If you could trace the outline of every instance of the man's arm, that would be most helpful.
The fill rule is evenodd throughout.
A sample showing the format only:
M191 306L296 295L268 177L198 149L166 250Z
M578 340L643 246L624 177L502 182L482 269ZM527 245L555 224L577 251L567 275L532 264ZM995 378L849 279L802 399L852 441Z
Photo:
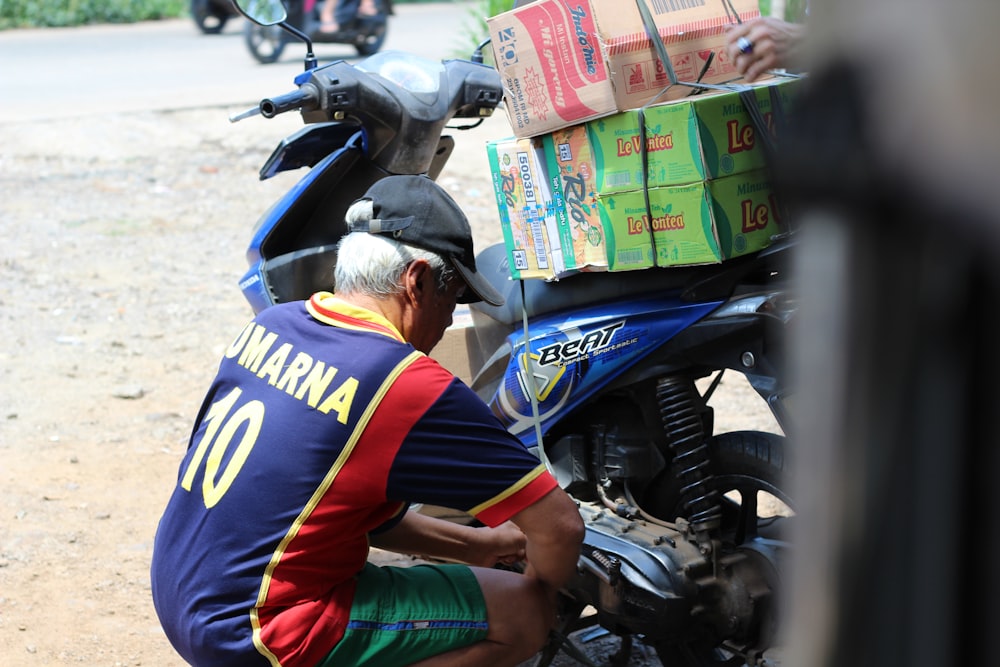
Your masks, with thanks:
M557 589L567 582L575 571L584 532L583 523L574 501L562 489L556 488L514 516L511 521L494 528L474 528L409 511L397 525L383 533L371 536L372 545L389 551L458 562L484 567L527 560L528 565L525 574L537 579L552 589Z
M415 511L408 511L401 521L390 529L371 538L372 545L385 550L436 559L459 562L490 568L500 562L511 564L525 559L525 536L518 527L509 522L495 528L466 526L421 514Z
M527 539L526 556L528 567L525 574L533 577L555 590L564 585L575 572L584 534L584 525L575 502L560 488L555 488L536 502L515 515L512 520L524 533Z

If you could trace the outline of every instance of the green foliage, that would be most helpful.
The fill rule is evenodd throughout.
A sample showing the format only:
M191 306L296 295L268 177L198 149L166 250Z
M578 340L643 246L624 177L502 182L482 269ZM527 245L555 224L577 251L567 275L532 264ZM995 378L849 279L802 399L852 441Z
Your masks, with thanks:
M180 17L188 14L189 1L185 0L0 0L0 29L20 27L60 27L102 23L127 23L149 20Z
M466 58L470 56L474 48L490 37L485 19L509 10L513 8L515 0L477 0L468 10L468 19L464 27L465 34L463 47L454 56ZM492 63L492 51L487 47L484 51L487 63Z
M778 18L793 22L804 22L806 10L808 4L808 0L785 0L785 7L784 16ZM772 0L759 0L760 11L762 15L767 16L772 15Z
M785 19L794 22L804 22L806 18L806 11L808 7L808 0L787 0L786 4Z

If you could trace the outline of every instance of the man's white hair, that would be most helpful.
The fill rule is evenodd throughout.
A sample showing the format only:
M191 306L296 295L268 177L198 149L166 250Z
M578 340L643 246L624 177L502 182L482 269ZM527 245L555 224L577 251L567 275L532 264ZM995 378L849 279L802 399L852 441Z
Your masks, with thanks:
M352 232L342 237L338 244L337 260L334 273L336 292L363 294L368 296L385 297L400 293L403 289L401 278L408 265L417 258L427 261L434 272L438 290L443 292L456 272L448 262L435 253L399 242L386 235L361 232ZM373 216L373 204L368 199L353 203L344 216L348 225L357 222L367 223Z

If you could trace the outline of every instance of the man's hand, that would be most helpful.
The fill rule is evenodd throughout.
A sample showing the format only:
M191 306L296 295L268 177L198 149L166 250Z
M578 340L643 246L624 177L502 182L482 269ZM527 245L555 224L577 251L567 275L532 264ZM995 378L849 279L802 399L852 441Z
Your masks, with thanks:
M494 528L484 527L474 528L423 515L414 511L408 511L402 521L390 530L370 539L373 545L390 551L484 567L492 567L498 563L513 564L524 560L526 551L526 536L514 523L508 522Z
M749 81L754 81L768 70L789 67L794 63L806 31L803 25L783 21L773 17L763 17L751 21L733 26L727 32L727 52L738 71Z
M476 565L484 567L491 567L497 564L511 565L521 562L525 559L526 538L523 532L512 522L507 522L495 528L484 527L476 529L477 533L476 539L470 547L467 562L471 565Z

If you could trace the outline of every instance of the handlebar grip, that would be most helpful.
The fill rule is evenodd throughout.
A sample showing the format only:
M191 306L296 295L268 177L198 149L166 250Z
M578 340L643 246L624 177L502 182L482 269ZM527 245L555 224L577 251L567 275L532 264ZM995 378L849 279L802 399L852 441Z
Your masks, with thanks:
M267 118L272 118L277 115L285 112L300 109L309 111L319 108L319 93L313 84L305 84L297 90L275 97L262 100L259 105L261 115Z

